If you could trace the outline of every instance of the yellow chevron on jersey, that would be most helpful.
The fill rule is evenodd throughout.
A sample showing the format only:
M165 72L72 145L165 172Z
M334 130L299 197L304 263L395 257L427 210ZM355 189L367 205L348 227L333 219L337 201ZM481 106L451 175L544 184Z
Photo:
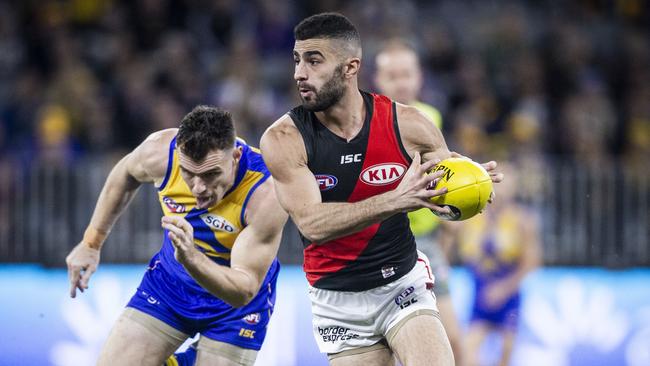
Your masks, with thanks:
M242 156L239 163L234 184L221 201L208 209L196 209L196 200L192 194L190 189L181 176L175 137L170 143L167 173L162 183L158 189L159 200L163 211L166 216L182 216L194 227L194 242L207 255L216 259L230 260L230 252L238 235L246 225L244 216L247 203L254 190L268 178L270 174L263 161L259 150L246 144L243 140L238 139L236 145L242 148Z

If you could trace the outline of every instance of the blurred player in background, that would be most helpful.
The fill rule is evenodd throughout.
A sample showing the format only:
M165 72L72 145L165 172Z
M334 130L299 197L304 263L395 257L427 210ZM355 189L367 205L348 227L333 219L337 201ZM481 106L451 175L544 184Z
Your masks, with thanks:
M448 248L442 248L439 239L446 239L446 245L450 243L457 226L450 222L441 220L430 210L426 208L408 212L411 230L415 236L418 249L425 253L429 259L435 279L434 291L442 322L445 329L454 353L456 365L462 365L462 343L460 339L460 328L452 304L448 286L449 266L447 255ZM375 62L375 83L381 93L402 104L414 106L430 118L438 128L442 129L442 120L441 115L437 109L418 100L423 81L422 71L417 52L407 41L400 39L393 39L386 42L376 55ZM445 231L444 235L436 235L441 231Z
M453 365L453 354L438 314L435 297L432 291L433 281L426 256L417 251L405 212L425 207L443 214L450 212L448 208L435 205L429 199L446 191L428 189L439 173L426 174L437 162L450 156L441 132L428 118L414 107L395 103L385 96L367 93L358 89L358 77L362 54L360 36L355 26L343 14L321 13L304 19L294 29L294 76L302 103L274 123L262 136L261 143L264 158L273 175L280 203L289 213L302 235L304 246L304 269L310 284L309 294L312 305L314 335L320 350L328 355L331 365L391 365L395 355L404 366ZM493 170L497 164L491 161L486 170ZM496 173L493 178L498 181L503 177Z
M142 183L155 183L164 214L161 224L164 230L164 240L161 250L152 258L140 286L113 328L100 354L98 365L160 365L188 338L199 332L198 354L192 349L180 359L185 364L210 365L253 365L264 338L275 300L275 289L279 266L276 255L287 215L277 201L272 180L258 150L237 139L231 115L220 109L200 105L184 117L179 128L163 130L152 134L113 168L106 181L83 239L66 258L71 286L70 295L75 298L77 289L83 292L99 263L101 247L107 235Z
M499 365L508 365L512 351L518 323L520 304L520 285L525 276L539 266L542 260L538 219L536 215L515 201L518 183L515 169L507 164L502 166L502 171L509 177L502 184L494 186L498 197L488 210L463 223L463 227L458 233L460 257L470 270L475 283L475 296L465 347L466 354L464 358L468 366L476 366L480 364L479 355L480 346L490 332L495 331L501 334L503 343Z

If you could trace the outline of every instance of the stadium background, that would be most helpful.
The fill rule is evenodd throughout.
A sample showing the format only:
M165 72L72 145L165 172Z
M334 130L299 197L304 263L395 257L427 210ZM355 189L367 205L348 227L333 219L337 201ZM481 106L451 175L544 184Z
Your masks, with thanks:
M642 0L524 1L298 1L46 0L42 1L0 1L0 282L5 298L0 304L0 365L85 365L91 360L115 316L135 287L148 258L160 246L159 210L152 188L144 187L115 228L102 253L102 264L87 293L75 301L65 299L68 284L63 269L65 255L79 241L109 168L152 131L177 126L180 118L196 104L214 104L233 111L239 134L255 146L263 129L297 103L291 58L292 28L303 17L319 11L341 11L359 27L364 47L361 87L372 92L373 56L382 41L393 36L407 37L418 46L426 76L422 99L442 110L445 136L452 149L473 157L518 161L523 169L520 200L538 211L542 219L545 268L526 280L522 333L514 363L524 365L650 365L650 91L650 2ZM279 290L278 312L261 365L324 365L311 338L308 305L300 272L301 248L294 226L288 226L280 254L284 267ZM462 319L471 295L466 271L456 266L452 280L452 296Z

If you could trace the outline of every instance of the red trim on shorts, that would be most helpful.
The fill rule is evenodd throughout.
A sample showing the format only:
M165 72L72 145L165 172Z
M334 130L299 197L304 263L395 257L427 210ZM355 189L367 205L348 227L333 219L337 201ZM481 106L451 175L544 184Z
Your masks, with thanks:
M427 268L427 273L430 279L433 281L433 277L432 272L429 266L426 261L418 257L417 261L420 261L424 263L426 268Z

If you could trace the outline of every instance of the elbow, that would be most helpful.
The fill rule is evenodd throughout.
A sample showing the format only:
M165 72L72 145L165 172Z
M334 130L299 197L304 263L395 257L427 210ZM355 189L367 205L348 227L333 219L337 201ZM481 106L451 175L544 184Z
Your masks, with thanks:
M327 241L329 237L327 237L321 233L313 231L311 232L303 232L303 236L306 238L312 243L316 244L320 244Z
M317 244L327 241L329 239L323 231L311 225L303 225L296 223L297 228L300 232L309 242Z
M320 230L318 226L297 217L292 217L293 221L300 232L309 242L314 243L321 243L325 241L329 240L329 238L323 230Z
M238 296L228 300L223 300L227 303L234 308L240 308L245 306L251 302L253 298L253 296L243 295L242 296Z
M234 308L240 308L245 306L249 304L254 298L256 294L255 292L249 290L245 290L240 292L235 296L228 299L224 299L224 301Z
M228 303L234 308L241 308L247 305L252 301L252 297L242 297Z

